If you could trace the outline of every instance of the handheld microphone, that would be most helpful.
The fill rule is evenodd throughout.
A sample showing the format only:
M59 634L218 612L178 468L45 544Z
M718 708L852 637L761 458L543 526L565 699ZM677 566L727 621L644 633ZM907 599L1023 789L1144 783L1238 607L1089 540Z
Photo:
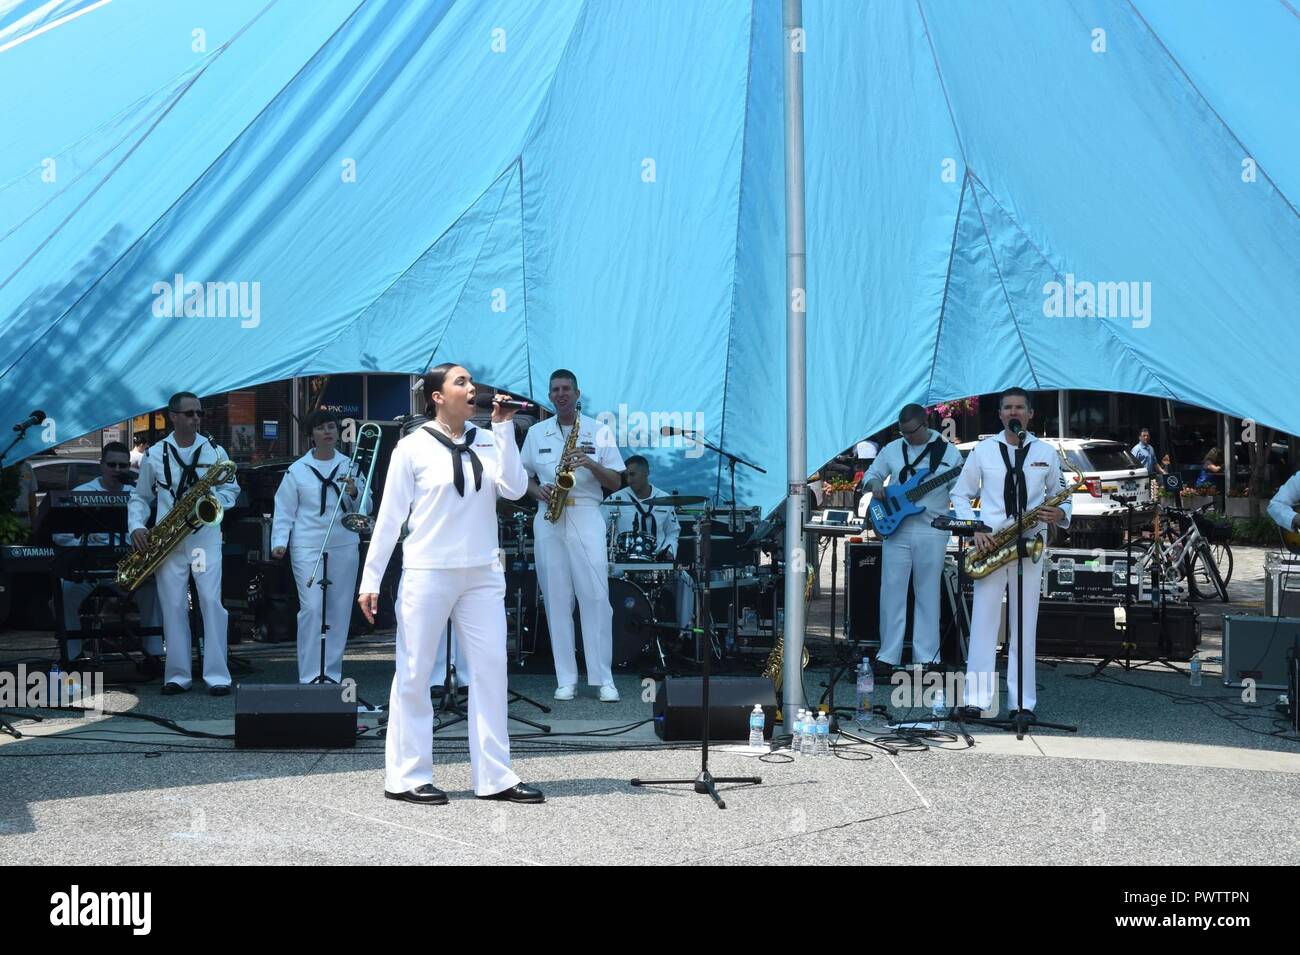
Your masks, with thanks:
M695 433L689 429L677 428L669 426L663 426L660 430L661 436L677 436L694 437Z
M536 414L538 406L529 402L509 399L500 402L501 406L507 409L530 414ZM495 406L494 395L483 394L475 396L474 403L477 408L491 409Z
M42 410L38 409L32 412L26 419L19 423L14 425L12 430L20 433L25 431L30 427L41 424L46 418L46 414Z
M1024 433L1024 428L1021 422L1018 418L1012 418L1008 423L1007 428L1012 434L1018 436Z

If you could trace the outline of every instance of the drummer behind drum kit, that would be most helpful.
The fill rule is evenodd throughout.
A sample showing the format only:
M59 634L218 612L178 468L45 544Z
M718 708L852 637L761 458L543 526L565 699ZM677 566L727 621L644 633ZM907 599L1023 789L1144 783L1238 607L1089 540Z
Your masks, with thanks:
M695 586L700 572L696 555L697 523L708 518L717 529L712 530L713 554L706 590L717 591L756 584L757 541L764 526L758 524L759 509L706 509L704 496L672 495L642 500L642 507L674 507L683 525L676 562L660 558L655 536L637 531L619 531L619 508L632 506L631 502L606 500L608 530L609 591L613 614L613 666L632 667L644 664L664 668L682 640L689 640ZM518 503L499 502L502 563L506 575L508 632L517 663L538 650L538 635L545 622L533 548L531 522L533 511ZM719 562L720 550L731 558ZM697 645L693 650L697 659L701 650ZM721 647L714 646L714 654L720 655Z

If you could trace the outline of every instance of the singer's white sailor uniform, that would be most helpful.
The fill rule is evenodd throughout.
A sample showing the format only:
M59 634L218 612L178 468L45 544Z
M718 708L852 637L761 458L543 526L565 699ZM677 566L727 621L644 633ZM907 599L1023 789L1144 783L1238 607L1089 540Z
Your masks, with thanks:
M568 496L568 505L556 523L545 520L546 505L540 502L534 522L535 554L559 687L576 686L578 678L573 620L575 596L581 618L588 685L612 687L612 610L609 600L606 524L598 506L603 498L602 486L588 467L574 468L575 484ZM522 453L523 466L541 485L554 484L557 468L571 429L554 417L533 426L527 433ZM618 473L626 469L610 428L587 416L580 416L575 426L580 427L577 447L600 465Z
M997 684L995 652L1003 594L1008 592L1009 624L1007 628L1009 650L1008 683L1010 708L1033 710L1036 704L1036 625L1044 560L1023 559L1024 638L1023 699L1017 688L1019 649L1017 642L1017 560L1011 561L974 583L974 600L966 677L965 704L989 709ZM1005 502L1005 488L1008 469L1003 458L1004 450L1014 466L1018 450L1007 444L1005 431L981 441L970 453L950 497L957 517L964 520L976 519L972 501L978 497L980 502L979 520L996 532L1012 524ZM1024 508L1026 512L1066 487L1058 450L1025 431L1020 438L1023 446ZM1069 526L1071 505L1068 497L1061 506L1066 515L1061 527ZM1033 534L1044 535L1048 525L1039 522Z
M366 498L364 474L353 475L357 494L355 499L346 492L346 480L350 472L350 458L336 451L329 460L321 460L309 452L289 466L276 492L271 542L273 548L286 547L297 586L300 610L296 619L299 683L309 683L320 675L321 608L323 592L321 580L327 569L321 550L332 516L335 520L323 553L328 555L328 608L324 674L337 683L342 677L342 662L355 600L359 566L359 536L344 526L343 517L358 512L358 504L365 498L365 513L372 511L370 500Z
M498 498L517 499L527 491L527 477L520 463L512 422L481 429L467 427L463 441L482 467L477 481L470 452L453 452L429 432L437 425L424 426L399 441L392 454L376 523L362 577L361 593L377 593L404 521L410 530L403 543L403 570L397 599L396 672L390 696L385 785L388 792L406 792L433 782L432 752L433 708L429 690L440 646L445 642L448 619L453 623L459 652L466 657L474 673L468 701L470 756L474 792L481 797L501 792L521 782L510 768L507 709L505 582L498 544L496 505Z
M951 482L928 493L917 502L926 510L905 519L883 543L879 619L881 646L878 659L889 664L900 664L906 627L908 583L910 578L915 596L912 664L938 663L940 653L939 610L940 584L945 553L950 534L934 528L931 523L935 518L948 516ZM888 479L889 484L900 484L909 479L917 470L930 468L932 441L942 441L942 452L936 467L939 472L962 467L961 453L936 431L928 429L926 442L919 448L911 446L902 436L888 443L876 457L864 477L865 481Z
M230 685L231 679L227 664L227 638L228 616L221 602L222 558L221 525L203 527L176 546L155 572L166 646L164 681L188 688L191 684L191 640L187 593L190 576L195 582L204 629L203 679L211 687ZM149 448L141 464L138 478L128 504L128 533L145 527L152 502L157 501L157 522L161 522L178 498L217 461L229 459L224 449L199 434L188 448L181 448L172 434ZM240 492L236 478L214 487L213 492L225 510L234 506Z
M95 584L89 581L65 580L61 580L62 603L65 630L70 634L80 631L80 607L95 588ZM156 585L151 577L133 593L142 627L156 628L161 626ZM124 545L129 543L123 534L93 533L86 536L86 545L91 546ZM142 636L142 649L151 656L160 656L163 652L163 638L159 633ZM100 477L73 488L79 492L109 493ZM55 534L51 536L56 545L71 547L81 544L81 538L73 534ZM82 640L67 638L67 657L71 660L79 656L82 649ZM130 494L132 487L125 484L118 493Z

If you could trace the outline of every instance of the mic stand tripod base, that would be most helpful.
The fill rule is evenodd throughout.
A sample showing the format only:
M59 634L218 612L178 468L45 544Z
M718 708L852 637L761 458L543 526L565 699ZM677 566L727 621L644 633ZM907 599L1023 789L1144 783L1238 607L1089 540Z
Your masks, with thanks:
M727 808L716 788L716 784L761 784L761 777L715 777L706 769L702 769L694 779L677 779L645 780L637 778L630 780L630 785L637 787L656 785L670 785L693 784L695 794L708 794L720 809Z

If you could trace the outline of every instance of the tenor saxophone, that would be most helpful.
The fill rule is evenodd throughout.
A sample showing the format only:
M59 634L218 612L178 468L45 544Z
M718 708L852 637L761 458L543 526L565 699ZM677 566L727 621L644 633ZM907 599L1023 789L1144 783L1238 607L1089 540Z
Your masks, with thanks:
M576 447L579 437L581 417L581 408L580 403L575 406L575 419L561 454L552 491L545 514L545 520L554 523L560 519L567 504L569 494L576 482L576 476L571 466L570 459Z
M1039 512L1046 507L1057 507L1086 485L1075 485L1071 484L1022 516L1020 520L992 535L996 545L993 550L982 553L973 548L967 552L963 568L966 575L973 579L980 579L1017 558L1017 540L1039 522ZM1026 545L1028 555L1035 564L1040 560L1044 545L1042 536L1038 535Z
M229 460L222 460L208 467L204 474L172 507L164 517L149 531L145 548L140 551L134 551L118 563L116 579L118 586L130 593L138 589L176 547L188 536L202 527L219 524L223 515L223 506L211 489L232 480L237 466Z

